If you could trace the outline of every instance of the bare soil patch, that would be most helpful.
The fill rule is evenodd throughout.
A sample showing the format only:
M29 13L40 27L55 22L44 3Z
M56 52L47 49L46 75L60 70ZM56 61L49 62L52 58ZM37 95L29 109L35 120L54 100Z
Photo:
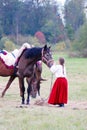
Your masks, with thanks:
M87 102L84 102L80 101L82 102L71 101L66 105L65 106L66 109L81 110L82 109L87 110ZM58 105L50 105L47 103L47 99L42 99L40 100L41 99L37 100L36 101L34 104L35 105L45 106L58 107Z
M18 101L16 98L15 100L13 99L9 100L5 97L1 98L0 96L0 108L2 108L2 109L6 107L10 107L23 108L30 108L38 106L42 106L43 108L43 106L48 107L60 107L57 105L51 105L47 103L47 99L42 98L40 99L35 99L34 102L32 98L31 101L29 105L24 104L26 105L21 105L21 101L19 97ZM85 101L80 101L82 102L78 101L69 101L67 105L66 103L64 109L68 109L79 110L87 110L87 102Z

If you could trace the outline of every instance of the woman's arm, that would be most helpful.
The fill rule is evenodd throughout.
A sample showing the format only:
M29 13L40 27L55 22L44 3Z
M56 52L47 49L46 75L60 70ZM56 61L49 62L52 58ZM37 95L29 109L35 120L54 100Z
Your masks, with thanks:
M58 69L57 65L53 64L50 69L51 72L54 73L58 70Z

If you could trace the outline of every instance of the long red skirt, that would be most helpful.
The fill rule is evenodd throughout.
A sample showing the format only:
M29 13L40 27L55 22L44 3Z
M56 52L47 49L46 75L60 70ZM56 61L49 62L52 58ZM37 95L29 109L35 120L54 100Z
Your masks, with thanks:
M56 81L55 81L52 89L49 97L48 102L50 104L57 105L55 104L66 103L67 105L68 95L68 83L66 78L57 78Z

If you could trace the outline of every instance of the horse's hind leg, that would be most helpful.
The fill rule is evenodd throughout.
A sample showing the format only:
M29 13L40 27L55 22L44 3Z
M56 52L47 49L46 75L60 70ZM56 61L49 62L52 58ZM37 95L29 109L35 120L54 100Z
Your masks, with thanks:
M22 104L25 104L25 99L24 95L25 91L24 80L24 78L19 77L19 85L20 91L20 95L22 98Z
M16 77L15 76L11 76L9 79L9 80L5 88L2 93L1 97L3 97L5 94L7 90L10 86L13 81Z

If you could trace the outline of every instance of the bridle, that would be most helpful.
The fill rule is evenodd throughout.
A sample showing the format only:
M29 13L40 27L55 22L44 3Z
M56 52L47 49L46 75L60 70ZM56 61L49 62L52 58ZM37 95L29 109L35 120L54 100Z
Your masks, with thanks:
M44 49L42 49L42 61L47 64L48 67L51 67L49 66L53 63L53 59L49 60L44 56Z

